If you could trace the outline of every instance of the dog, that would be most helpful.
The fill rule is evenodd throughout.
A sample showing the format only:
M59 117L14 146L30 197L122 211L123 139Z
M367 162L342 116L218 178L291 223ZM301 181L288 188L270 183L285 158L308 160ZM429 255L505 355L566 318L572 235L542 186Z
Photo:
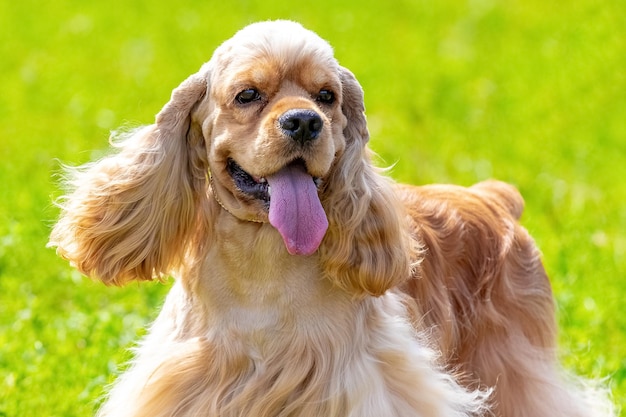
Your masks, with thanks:
M100 410L99 416L330 417L444 416L557 417L612 416L611 403L566 377L557 362L555 308L551 288L534 241L519 223L524 203L515 187L489 180L468 188L449 185L413 186L394 183L372 160L361 86L350 71L339 65L328 42L293 21L270 21L249 25L218 47L210 60L175 89L153 124L125 133L113 141L117 152L74 171L69 192L61 201L61 216L51 232L50 245L81 272L110 285L175 276L175 282L159 315Z

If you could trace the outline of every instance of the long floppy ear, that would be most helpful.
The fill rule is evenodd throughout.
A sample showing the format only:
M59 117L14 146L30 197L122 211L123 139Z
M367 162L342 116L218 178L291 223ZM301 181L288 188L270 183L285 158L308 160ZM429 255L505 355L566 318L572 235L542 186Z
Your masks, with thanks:
M48 246L55 246L59 255L72 263L80 272L109 284L121 285L133 279L148 280L161 277L181 265L188 248L194 244L194 237L203 226L199 222L199 210L206 198L206 178L207 168L205 144L197 128L190 126L190 111L207 93L207 69L187 78L173 93L170 100L158 114L155 123L122 135L122 141L112 144L120 150L112 155L74 170L68 183L70 192L60 200L61 214L59 221L53 228Z
M323 190L322 199L329 221L329 228L320 250L323 265L326 276L342 288L358 295L363 293L378 296L409 277L417 257L418 245L410 236L405 225L405 216L392 188L392 181L370 162L372 153L366 145L369 138L364 111L363 91L352 73L345 68L341 68L342 89L343 95L342 110L348 121L344 131L347 146L336 162Z

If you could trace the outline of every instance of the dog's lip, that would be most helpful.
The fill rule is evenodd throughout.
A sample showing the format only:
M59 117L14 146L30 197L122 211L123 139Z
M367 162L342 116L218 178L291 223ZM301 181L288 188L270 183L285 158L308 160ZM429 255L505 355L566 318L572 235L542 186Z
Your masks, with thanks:
M226 168L231 177L232 177L236 187L242 192L266 203L269 203L270 199L270 189L269 185L264 177L257 177L253 176L247 172L233 159L229 158L227 162Z
M233 158L228 158L226 168L229 174L233 179L234 183L238 190L252 197L265 203L269 208L269 204L271 197L271 188L269 185L265 176L255 176L245 171ZM300 158L296 158L296 159L284 165L301 164L306 168L306 162ZM312 177L318 189L321 186L322 182L321 178L313 176Z

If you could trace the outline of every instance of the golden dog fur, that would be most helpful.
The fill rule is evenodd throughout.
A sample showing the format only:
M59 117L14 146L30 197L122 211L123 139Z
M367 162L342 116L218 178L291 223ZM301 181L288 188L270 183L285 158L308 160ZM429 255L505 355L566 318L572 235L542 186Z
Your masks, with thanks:
M329 44L294 22L278 21L249 25L217 49L211 60L176 89L154 124L129 133L115 144L120 151L76 171L50 244L84 274L115 285L173 275L176 281L160 314L136 352L135 360L114 386L99 416L334 417L436 416L572 417L612 415L611 407L565 380L557 363L555 311L551 290L536 245L518 222L524 204L515 188L493 180L472 187L438 186L415 187L395 184L371 163L362 91L354 76L336 62ZM290 237L281 235L268 217L268 206L275 204L264 181L291 164L314 183L329 227L320 243L312 242L313 254L290 254ZM304 143L286 135L282 116L294 109L316 117L315 133Z

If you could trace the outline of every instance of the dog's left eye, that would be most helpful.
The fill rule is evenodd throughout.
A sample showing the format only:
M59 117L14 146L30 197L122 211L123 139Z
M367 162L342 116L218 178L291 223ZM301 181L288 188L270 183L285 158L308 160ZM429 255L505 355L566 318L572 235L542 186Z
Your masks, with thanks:
M321 89L323 90L320 90L317 97L317 101L324 104L332 104L335 100L335 96L333 92L329 90L325 89Z
M256 89L250 88L244 90L237 94L235 98L236 102L240 104L247 104L261 99L261 95Z

